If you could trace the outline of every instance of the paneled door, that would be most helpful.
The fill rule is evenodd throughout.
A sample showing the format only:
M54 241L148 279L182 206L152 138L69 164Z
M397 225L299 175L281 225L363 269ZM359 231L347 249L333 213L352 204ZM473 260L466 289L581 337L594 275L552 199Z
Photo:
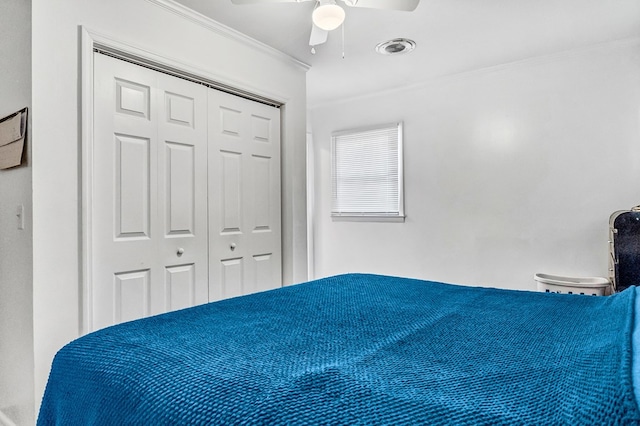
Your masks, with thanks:
M92 168L93 172L91 216L91 330L98 329L112 324L208 302L207 183L207 96L209 88L97 53L94 57L94 135Z
M280 109L210 89L209 94L209 247L210 269L209 300L217 300L275 288L282 286L281 267L280 137Z

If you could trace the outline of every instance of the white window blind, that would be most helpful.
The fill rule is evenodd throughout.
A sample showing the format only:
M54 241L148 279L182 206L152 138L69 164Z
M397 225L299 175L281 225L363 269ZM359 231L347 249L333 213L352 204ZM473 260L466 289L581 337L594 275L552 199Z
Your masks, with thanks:
M332 134L332 217L388 218L403 218L402 139L402 123L395 123L391 125L367 129L339 132Z

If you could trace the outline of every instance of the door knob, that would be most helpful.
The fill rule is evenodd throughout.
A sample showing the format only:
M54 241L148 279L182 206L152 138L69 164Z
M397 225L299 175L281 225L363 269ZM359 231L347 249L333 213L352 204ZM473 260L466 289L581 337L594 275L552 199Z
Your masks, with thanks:
M236 246L236 244L235 243L231 243L230 246L230 250L233 251L235 250Z
M182 256L182 255L184 252L185 251L183 247L182 249L181 247L177 249L177 256L180 256L178 257Z

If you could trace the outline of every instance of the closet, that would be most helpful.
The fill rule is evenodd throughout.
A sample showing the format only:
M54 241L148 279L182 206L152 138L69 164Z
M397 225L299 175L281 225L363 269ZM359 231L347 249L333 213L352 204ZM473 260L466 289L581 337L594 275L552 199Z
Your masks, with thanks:
M195 305L281 286L280 140L280 112L278 108L220 91L195 82L95 52L94 56L92 174L90 189L90 249L91 273L88 279L92 329Z

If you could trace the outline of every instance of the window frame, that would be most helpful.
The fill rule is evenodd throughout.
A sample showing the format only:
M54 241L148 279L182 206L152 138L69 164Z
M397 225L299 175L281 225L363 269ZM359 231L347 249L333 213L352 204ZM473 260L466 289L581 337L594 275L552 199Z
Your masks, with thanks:
M404 136L403 121L343 130L331 133L331 216L333 221L355 221L378 222L404 222L406 216L404 209L404 165L403 154ZM374 213L360 212L338 212L335 208L336 188L337 181L336 176L336 145L337 139L341 136L350 136L373 131L394 128L397 130L398 181L398 202L397 211L385 213L379 212Z

